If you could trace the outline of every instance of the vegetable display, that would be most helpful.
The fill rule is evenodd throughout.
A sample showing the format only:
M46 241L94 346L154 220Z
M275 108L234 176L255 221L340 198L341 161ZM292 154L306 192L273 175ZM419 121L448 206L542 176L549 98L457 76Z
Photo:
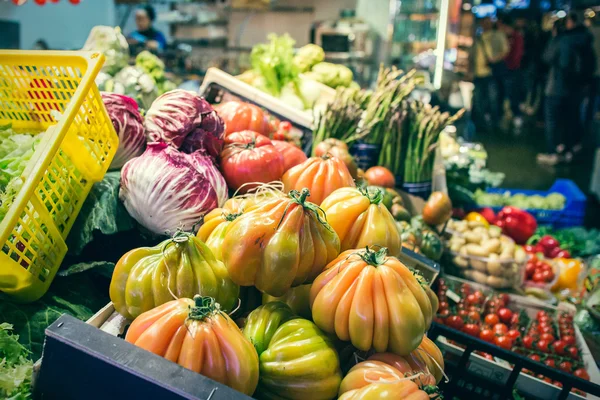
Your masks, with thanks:
M282 155L272 143L270 139L253 131L244 131L229 134L225 140L225 147L221 155L220 167L229 186L233 191L241 188L241 192L244 193L255 186L246 184L253 183L267 183L273 181L279 180L283 174L284 168L284 161Z
M110 286L110 296L116 310L125 317L132 319L175 298L192 297L196 295L209 296L215 298L225 311L230 311L236 306L240 288L231 281L222 262L216 259L208 247L202 242L191 234L179 232L171 239L165 240L156 246L134 249L125 254L116 264Z
M248 395L252 395L256 388L259 376L259 366L257 353L253 346L242 334L237 326L220 308L213 298L197 296L193 300L186 298L171 301L141 315L129 327L125 340L137 346L152 352L180 365L233 388Z
M272 130L267 117L261 108L249 103L234 101L230 101L221 104L216 107L216 111L223 121L225 125L225 134L226 136L232 133L248 130L256 132L262 135L268 136Z
M254 345L258 354L262 354L267 348L273 336L279 327L286 322L296 317L290 307L285 303L278 301L273 301L260 306L254 310L248 316L243 331L244 336Z
M275 296L282 296L292 287L311 281L322 271L325 266L339 254L340 248L339 237L326 221L323 211L306 199L311 195L307 188L300 192L293 190L287 195L282 194L259 204L234 220L226 230L222 246L228 250L223 252L223 261L233 281L242 286L254 286L262 292Z
M529 244L537 243L544 235L549 235L558 242L560 249L570 252L568 255L564 253L561 257L569 258L569 256L576 257L582 257L591 256L596 254L600 254L600 230L596 229L587 229L583 227L578 227L555 229L549 226L540 226L536 231L535 235L530 238Z
M342 251L353 249L361 249L367 246L377 246L386 247L392 256L399 256L401 249L401 237L393 217L383 203L384 190L378 188L370 189L366 187L344 187L336 190L323 200L321 206L327 217L327 221L340 238Z
M179 228L187 231L192 230L205 214L217 207L219 199L216 190L208 176L203 171L198 169L197 162L192 159L196 156L182 153L165 143L150 143L142 155L127 162L122 170L121 187L119 196L131 216L146 229L155 234L162 235L173 233Z
M259 355L260 367L260 376L259 385L256 393L259 399L278 399L301 400L307 399L324 400L335 399L342 378L341 374L339 357L330 339L313 323L304 319L297 318L289 321L280 326L272 337L265 351Z
M367 248L363 250L349 250L342 253L326 267L325 271L314 281L311 290L311 307L315 323L326 332L333 333L342 340L351 342L357 349L365 351L373 348L378 352L390 351L400 355L407 355L419 346L437 308L437 300L434 293L417 278L411 270L394 257L388 257L386 247L376 251Z
M310 201L318 205L335 190L344 187L355 187L354 181L345 164L338 158L327 155L320 157L312 157L308 159L303 163L292 168L283 175L282 180L286 191L293 190L301 190L304 188L308 188L310 192Z
M146 138L144 130L144 122L142 117L138 110L138 106L135 100L127 96L102 92L102 99L119 139L119 146L111 164L109 169L119 169L128 161L133 158L140 156L144 151L146 143Z

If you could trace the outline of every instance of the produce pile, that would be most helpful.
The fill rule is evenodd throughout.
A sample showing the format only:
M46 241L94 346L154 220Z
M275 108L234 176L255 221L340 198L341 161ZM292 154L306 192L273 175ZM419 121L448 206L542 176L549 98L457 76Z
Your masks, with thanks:
M566 200L565 196L560 193L550 193L546 196L538 195L527 195L520 193L511 194L511 192L507 191L503 193L487 193L481 190L477 190L474 196L476 203L480 206L486 206L490 207L499 206L512 206L524 209L526 209L560 210L564 208Z
M440 307L435 321L508 350L522 354L533 360L586 380L590 379L582 359L580 349L576 339L572 314L552 308L524 308L511 300L511 296L488 291L457 280L440 278L438 282L437 294L440 301ZM539 374L538 379L562 388L562 382L554 381ZM483 353L482 356L494 362L492 355ZM534 376L531 371L523 370L527 374ZM582 393L576 389L572 389L577 393Z

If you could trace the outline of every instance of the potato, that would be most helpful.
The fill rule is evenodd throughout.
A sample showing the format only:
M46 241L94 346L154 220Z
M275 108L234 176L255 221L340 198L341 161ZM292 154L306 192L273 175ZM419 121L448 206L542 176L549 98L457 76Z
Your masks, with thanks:
M490 226L488 230L488 233L491 238L499 238L501 235L501 228L497 226Z
M487 262L479 259L471 258L470 260L470 264L473 269L486 273L484 272L487 272Z
M476 282L480 283L481 284L486 284L488 277L489 276L484 273L474 270L472 270L473 274L473 275L472 279Z
M486 282L486 284L494 288L507 288L511 286L511 282L508 280L504 278L493 276L488 276Z
M474 256L482 257L486 257L489 255L489 251L482 246L477 244L472 243L468 243L470 244L465 245L466 250L469 255Z
M458 221L453 227L454 230L460 233L463 233L467 231L468 229L468 225L467 227L466 221Z
M527 254L524 249L520 246L517 246L515 250L514 255L515 262L519 263L520 264L525 263L527 259Z
M503 276L504 270L504 268L502 264L501 264L499 260L499 256L497 254L493 253L488 257L487 268L487 272L491 275L500 277Z
M514 260L514 248L506 247L501 251L500 255L500 259L505 262Z
M475 243L477 244L481 242L482 238L482 236L472 231L469 231L464 233L464 236L468 244L469 243Z
M457 243L461 245L461 246L465 244L466 244L466 240L464 237L460 236L452 236L450 240L450 243Z
M469 264L466 258L459 256L455 256L453 259L453 263L458 267L463 269L467 269L469 266Z
M463 245L457 242L452 242L451 240L449 248L453 252L458 252Z
M468 227L472 229L478 227L485 227L483 222L477 221L468 221L467 223Z
M467 270L462 271L463 276L468 279L473 280L473 273L474 271L469 269L465 269Z
M499 252L501 247L501 243L499 239L493 238L494 239L490 239L483 241L482 241L481 245L488 253L489 254L494 253L498 253Z

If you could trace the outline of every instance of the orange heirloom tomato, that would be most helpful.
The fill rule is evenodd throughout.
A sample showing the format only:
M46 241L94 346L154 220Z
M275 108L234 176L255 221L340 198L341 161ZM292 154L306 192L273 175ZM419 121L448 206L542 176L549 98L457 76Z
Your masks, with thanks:
M349 250L342 253L327 266L325 270L314 281L311 290L311 307L315 324L326 332L337 335L340 340L349 341L359 350L368 351L373 347L377 353L389 351L401 355L407 355L417 348L421 342L425 332L430 325L436 304L432 304L431 296L435 296L427 286L416 277L414 273L396 258L387 256L387 248L376 251L367 248L360 250Z
M274 301L281 301L285 303L298 315L303 318L312 319L312 313L310 307L310 294L311 284L305 284L290 289L287 293L282 296L278 297L271 296L267 294L263 294L262 299L263 304Z
M367 359L370 360L381 361L397 369L403 374L415 372L423 372L425 375L414 380L419 386L434 385L440 382L443 376L444 363L442 354L438 347L425 335L422 342L417 349L412 352L407 356L401 356L391 353L376 353Z
M259 204L234 220L226 230L222 245L223 249L223 261L232 280L241 286L255 286L262 292L274 296L282 296L292 287L311 281L322 271L325 266L339 254L340 248L339 237L326 221L324 213L315 205L306 200L310 193L306 188L300 193L293 190L286 196L278 196Z
M223 312L213 298L196 296L194 300L183 298L169 302L139 316L131 325L126 335L126 341L226 385L248 395L252 395L258 383L259 375L259 367L258 356L254 347L243 335L234 322Z
M336 232L340 238L342 250L363 248L372 245L387 247L390 254L398 257L402 249L401 235L394 218L383 203L384 193L383 189L373 187L369 188L364 187L358 188L346 187L335 190L321 203L321 207L326 214L328 223Z
M275 146L278 151L282 154L284 163L284 172L295 166L300 164L306 161L307 157L303 151L298 147L290 142L277 140L272 140L273 145Z
M395 368L385 363L378 361L364 361L354 366L343 379L339 391L339 396L338 400L381 400L385 399L396 400L430 400L429 394L419 388L417 384L410 379L406 379L403 373Z
M283 175L282 180L284 184L285 191L294 190L300 190L307 187L310 191L310 201L318 205L330 194L335 190L342 187L355 187L354 181L345 164L338 158L326 155L321 157L311 157L303 163L291 168Z

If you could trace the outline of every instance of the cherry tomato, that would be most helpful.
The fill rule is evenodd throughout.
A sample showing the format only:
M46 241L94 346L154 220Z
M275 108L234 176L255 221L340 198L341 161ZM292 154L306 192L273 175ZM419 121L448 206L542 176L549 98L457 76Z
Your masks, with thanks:
M501 307L505 307L509 304L510 298L510 297L508 294L504 293L498 295L499 302L501 303Z
M528 349L532 349L533 348L534 338L531 336L525 336L522 341L524 347Z
M559 364L559 367L562 371L570 373L572 369L572 363L568 361L564 361Z
M291 122L287 121L281 121L279 124L279 128L284 131L290 131L292 127L292 126Z
M520 333L518 330L514 329L510 329L507 333L506 335L512 339L513 341L520 337Z
M551 358L549 358L545 360L544 363L546 365L549 367L555 368L556 367L555 360Z
M541 360L540 356L537 354L531 354L527 357L530 359L534 361L540 362Z
M552 345L552 347L555 353L559 355L563 355L565 354L565 350L566 344L563 340L556 340Z
M526 266L525 270L527 279L531 279L533 276L536 270L535 264L533 263L527 263Z
M480 332L479 336L481 340L488 342L493 343L495 336L494 332L490 329L484 329Z
M553 327L549 325L541 325L538 327L538 331L540 334L547 333L553 333L554 331Z
M509 324L511 320L513 314L511 310L507 308L502 308L498 310L498 315L501 321L506 324Z
M538 283L544 283L545 281L545 279L541 270L536 270L532 277L532 281Z
M547 316L547 313L543 310L541 310L537 312L536 317L538 320L539 321L542 316Z
M438 309L441 310L448 309L449 307L449 303L445 301L441 301L439 304L439 305Z
M575 343L575 338L574 336L566 335L567 336L562 336L561 339L564 342L568 345L574 345Z
M509 350L512 348L512 339L506 336L498 336L494 339L494 343L498 346L504 349Z
M459 316L449 316L446 320L446 325L458 330L462 330L464 323L463 319Z
M493 326L499 323L499 317L495 314L489 314L485 316L484 321L487 325L492 326Z
M480 333L480 327L476 324L465 324L463 328L463 332L475 337L478 337Z
M578 359L579 357L579 353L577 348L573 346L569 347L568 347L567 351L570 356L574 359Z
M576 376L582 379L587 380L589 381L590 379L588 372L583 368L578 368L572 373Z
M570 328L571 329L565 329L561 330L561 335L562 337L569 336L573 337L574 335L574 329Z
M540 351L547 353L549 350L549 342L545 340L539 340L536 344L536 348Z
M514 326L518 326L520 321L520 317L519 314L514 313L511 319L510 324Z
M473 305L477 304L477 299L475 295L473 294L469 294L466 298L465 300L467 304L469 304Z
M551 282L554 278L554 274L552 270L544 270L542 273L542 277L545 283L546 282Z
M555 341L555 337L550 333L544 333L540 335L540 339L545 340L549 342L553 342Z
M482 356L487 359L491 361L494 361L494 357L491 354L487 353L483 353Z
M537 318L537 321L540 323L549 323L551 322L551 318L547 315L542 315L542 316Z
M440 317L445 318L449 316L450 314L450 310L446 309L445 309L438 311L438 314Z
M494 333L503 335L507 333L508 329L508 328L505 324L501 323L497 323L499 324L495 324L493 328Z
M473 293L475 295L477 302L477 304L481 304L484 302L485 298L485 297L481 291L478 290Z
M471 289L469 285L467 284L463 284L460 289L460 293L464 295L464 296L468 296L471 292Z
M458 315L464 319L468 316L468 311L464 309L462 309L458 311Z
M479 322L481 319L480 313L476 311L470 311L467 316L469 320Z

